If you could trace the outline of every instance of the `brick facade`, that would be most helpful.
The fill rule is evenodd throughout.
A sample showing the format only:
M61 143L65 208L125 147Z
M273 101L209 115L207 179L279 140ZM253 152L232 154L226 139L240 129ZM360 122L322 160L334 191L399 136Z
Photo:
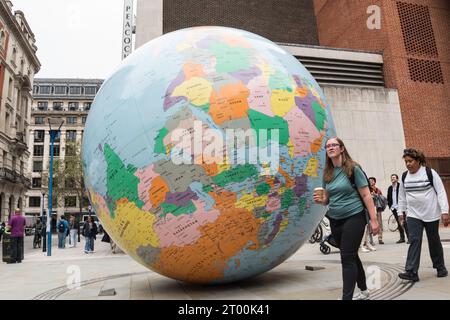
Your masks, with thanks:
M314 0L320 45L341 48L349 48L383 53L386 87L398 89L405 137L407 147L415 147L424 151L427 157L441 159L446 163L440 173L444 178L448 192L450 188L450 0L348 0L344 1L328 0ZM371 14L366 11L371 4L381 7L381 30L368 30L367 21Z
M163 34L179 29L195 26L214 25L238 28L253 32L276 42L318 45L318 39L313 4L312 0L187 0L163 0Z

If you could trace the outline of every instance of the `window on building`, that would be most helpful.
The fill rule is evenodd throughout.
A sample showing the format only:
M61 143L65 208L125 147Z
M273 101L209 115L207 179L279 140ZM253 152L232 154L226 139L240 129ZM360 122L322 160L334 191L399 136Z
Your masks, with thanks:
M69 141L75 141L76 139L76 132L77 134L76 130L67 130L66 133L66 140Z
M69 102L68 105L69 111L77 111L78 109L79 103L77 102Z
M51 94L51 86L40 86L40 94Z
M6 113L5 120L5 132L8 136L9 133L10 127L10 114L8 113Z
M56 137L55 138L55 142L60 142L61 132L62 131L58 131Z
M69 94L77 94L77 95L81 94L81 87L79 86L73 86L69 87Z
M12 158L12 170L15 171L16 171L16 158L14 155Z
M7 165L7 151L3 151L3 155L2 160L3 167L6 167Z
M32 178L32 188L41 188L42 186L42 178Z
M64 203L65 207L76 207L76 198L78 197L74 196L69 196L71 197L65 197L64 199Z
M42 157L44 153L44 146L42 145L34 145L33 150L33 156L40 157Z
M35 117L35 124L44 124L44 117Z
M67 117L67 124L76 124L77 122L77 117L73 116L69 117Z
M44 110L44 111L48 110L48 102L46 101L39 101L38 100L37 105L38 110Z
M92 86L86 86L88 87L84 87L84 90L86 91L84 91L86 95L95 95L96 93L96 87Z
M54 89L54 93L60 95L65 95L67 92L67 87L65 86L55 86Z
M8 97L11 101L12 100L13 94L13 79L11 78L9 78L8 89Z
M62 111L63 109L63 102L53 102L53 110L58 111Z
M39 196L31 196L33 197L29 197L29 207L34 207L32 208L39 207L41 206L41 197Z
M58 144L54 144L53 147L54 157L59 157L60 155L60 145ZM49 147L49 150L51 150L51 144ZM49 153L50 155L50 152Z
M39 86L35 85L34 87L33 85L33 94L38 94L39 92Z
M0 46L3 48L5 48L6 35L3 29L1 29L0 34Z
M43 161L33 161L33 172L42 172L43 166Z
M34 142L44 142L44 138L45 132L44 130L35 130L34 133Z
M85 111L89 111L91 107L92 103L90 102L85 102L84 105L84 109Z
M83 116L82 119L82 124L85 124L86 122L87 117L85 116Z
M17 50L14 46L12 53L11 60L14 64L16 63L17 55Z

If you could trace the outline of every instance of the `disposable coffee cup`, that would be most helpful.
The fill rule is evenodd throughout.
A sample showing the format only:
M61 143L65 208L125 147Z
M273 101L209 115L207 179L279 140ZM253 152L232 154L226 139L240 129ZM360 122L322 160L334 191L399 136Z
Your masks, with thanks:
M318 187L314 189L314 192L318 195L321 202L325 201L324 200L325 189L321 187Z

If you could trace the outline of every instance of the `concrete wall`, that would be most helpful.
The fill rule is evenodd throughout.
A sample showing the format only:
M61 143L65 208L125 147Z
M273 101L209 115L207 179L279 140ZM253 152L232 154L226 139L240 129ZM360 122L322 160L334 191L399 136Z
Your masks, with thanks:
M360 88L332 86L321 86L330 105L338 136L343 140L350 154L354 160L360 163L367 175L376 177L378 186L385 196L390 183L390 174L397 173L400 177L402 172L406 170L402 157L405 144L398 94L397 90L382 88Z

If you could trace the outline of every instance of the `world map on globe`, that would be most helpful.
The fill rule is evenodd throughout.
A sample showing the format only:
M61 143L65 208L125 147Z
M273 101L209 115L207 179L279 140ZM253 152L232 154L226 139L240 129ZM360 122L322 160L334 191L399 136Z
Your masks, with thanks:
M176 31L152 40L134 52L104 82L94 101L86 123L82 149L85 182L91 203L107 233L132 258L155 272L174 279L197 283L224 283L248 278L270 270L294 254L311 235L324 215L324 208L312 202L312 190L321 185L325 157L324 144L328 138L336 135L329 107L320 88L309 72L295 58L267 39L246 31L222 27L195 27Z

